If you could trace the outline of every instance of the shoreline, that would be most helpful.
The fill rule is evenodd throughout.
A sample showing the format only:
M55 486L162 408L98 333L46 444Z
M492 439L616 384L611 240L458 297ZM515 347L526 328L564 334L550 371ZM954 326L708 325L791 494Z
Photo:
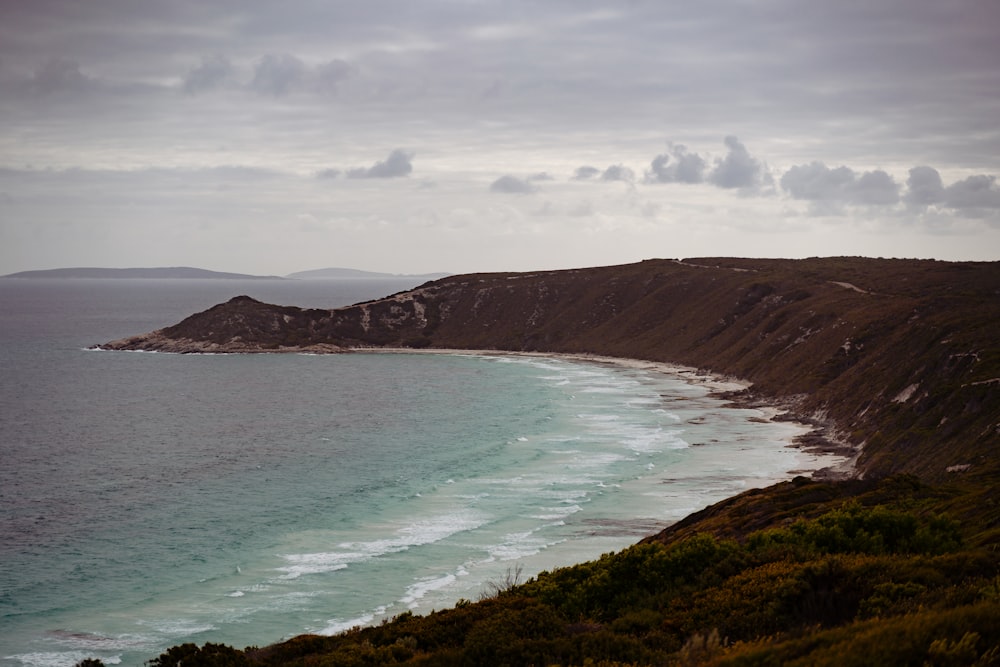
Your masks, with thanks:
M738 377L674 363L580 352L536 352L492 349L387 347L371 346L344 347L327 344L292 347L267 348L198 342L185 339L168 339L159 331L88 347L86 350L157 352L169 354L292 354L315 355L340 354L394 354L495 356L553 358L584 363L600 364L669 375L691 384L707 388L709 395L727 402L738 408L757 410L762 413L762 421L785 422L799 425L807 431L793 437L787 446L799 449L809 454L836 456L842 459L835 464L806 471L814 480L837 481L859 477L856 464L862 450L838 435L836 424L826 418L801 412L794 398L754 394L750 391L754 383ZM793 470L789 474L799 474Z
M815 455L837 456L841 459L839 463L808 471L810 478L819 481L837 481L855 478L859 475L855 465L862 450L837 437L835 424L827 420L803 414L797 410L793 399L770 396L761 396L748 393L754 383L736 377L672 363L585 353L507 351L494 349L367 347L344 348L344 354L424 354L550 358L614 366L625 369L646 371L670 375L691 384L707 388L710 396L723 400L738 408L756 410L764 414L763 421L797 424L807 430L791 439L787 446ZM789 471L789 475L797 475L800 471Z

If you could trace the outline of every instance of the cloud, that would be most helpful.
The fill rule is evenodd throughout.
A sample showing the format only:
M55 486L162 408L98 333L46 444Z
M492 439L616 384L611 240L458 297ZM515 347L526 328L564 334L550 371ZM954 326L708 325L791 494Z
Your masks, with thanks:
M990 175L974 175L945 187L945 205L952 208L972 211L987 209L1000 209L1000 188L997 187L996 176Z
M852 187L855 203L868 205L891 206L899 202L899 186L889 174L882 170L874 170L863 173Z
M622 165L611 165L601 174L601 181L612 182L617 181L631 183L635 182L635 174L633 170Z
M634 183L636 179L636 173L630 168L620 164L607 167L603 172L599 169L592 166L581 166L575 170L572 180L591 180L599 176L599 180L606 182L619 182Z
M652 160L650 169L645 172L644 181L648 183L701 183L704 179L703 173L706 167L706 160L697 153L688 153L685 145L670 145L668 152L657 156Z
M970 176L945 187L939 172L934 168L927 166L920 166L910 169L907 181L907 192L903 199L913 209L925 209L932 206L941 209L955 209L967 217L981 217L988 214L991 209L1000 209L1000 190L997 186L997 176L983 174Z
M341 172L339 169L333 168L328 168L319 171L316 173L316 177L321 180L329 180L337 178Z
M191 69L184 79L182 85L184 92L191 94L196 94L216 89L233 80L235 71L231 62L224 55L216 54L202 58L201 64Z
M780 186L795 199L836 204L891 206L899 202L899 186L889 174L881 170L865 172L859 175L849 167L843 166L831 169L821 162L815 161L809 164L793 166L780 179Z
M491 184L490 189L491 192L512 194L527 194L535 192L537 189L532 183L525 179L521 179L511 175L503 175Z
M945 191L940 174L936 169L928 166L918 166L909 170L909 175L906 183L907 191L904 200L907 204L917 207L925 207L943 202L945 197Z
M342 82L353 76L355 69L352 65L343 60L336 59L319 65L314 70L313 75L317 91L324 93L335 93Z
M763 163L751 156L745 146L734 136L728 136L723 140L729 151L724 159L716 160L715 168L709 173L707 180L721 188L732 189L738 188L747 189L756 189L763 185L771 183L771 178Z
M527 177L527 181L552 181L556 179L546 172L540 172Z
M63 58L55 58L47 61L35 71L29 83L30 90L35 94L44 95L67 91L76 92L92 88L95 84L95 80L82 73L78 62Z
M279 97L287 94L300 85L307 75L308 69L304 62L290 54L284 53L282 54L267 54L259 60L255 68L253 78L250 83L250 88L261 94Z
M348 178L392 178L408 176L413 171L412 162L413 154L400 149L392 151L386 160L377 162L370 168L356 168L348 170L346 174Z

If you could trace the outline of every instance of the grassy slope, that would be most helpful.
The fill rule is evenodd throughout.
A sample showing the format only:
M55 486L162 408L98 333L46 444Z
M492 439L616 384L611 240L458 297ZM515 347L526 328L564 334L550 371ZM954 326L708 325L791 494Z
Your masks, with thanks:
M490 274L450 277L393 298L340 310L295 313L245 300L190 319L167 331L182 337L224 333L228 322L241 322L242 331L268 332L260 343L275 346L313 342L584 352L681 363L751 379L754 394L830 422L843 438L863 447L859 467L863 479L834 483L800 479L738 496L706 509L623 553L551 573L482 601L420 618L405 615L385 625L331 638L301 637L281 645L211 658L265 664L580 664L590 661L630 664L995 664L1000 660L999 510L994 495L1000 422L1000 265L835 258L797 261L717 259L645 262L628 266L531 274ZM186 657L184 664L210 664L207 647ZM176 664L167 654L157 664Z

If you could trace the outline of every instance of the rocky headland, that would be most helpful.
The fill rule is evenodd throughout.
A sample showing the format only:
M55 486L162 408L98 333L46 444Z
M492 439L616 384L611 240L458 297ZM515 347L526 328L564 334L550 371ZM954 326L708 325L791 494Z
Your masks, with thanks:
M332 310L271 306L241 295L158 331L99 345L102 349L202 353L342 352L359 348L442 348L592 354L679 364L750 381L753 387L732 397L786 407L799 417L827 427L830 438L861 448L856 470L862 476L910 472L932 480L998 471L993 453L1000 423L997 398L1000 387L1000 264L852 258L768 260L730 259L650 260L631 265L533 273L501 273L452 276L386 298Z

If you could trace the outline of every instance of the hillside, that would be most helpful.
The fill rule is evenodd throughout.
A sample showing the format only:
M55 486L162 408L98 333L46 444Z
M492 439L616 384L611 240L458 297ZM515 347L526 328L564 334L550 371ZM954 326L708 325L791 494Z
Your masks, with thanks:
M331 311L281 307L240 296L157 332L105 344L104 349L271 352L379 346L585 353L672 362L753 381L753 387L733 399L783 405L859 451L855 479L837 482L801 478L718 503L619 554L541 575L531 582L501 581L488 599L422 618L403 616L388 624L334 638L299 638L278 646L241 652L219 647L179 647L153 664L158 664L296 664L585 664L799 664L998 664L1000 657L1000 513L995 496L1000 432L1000 264L851 258L768 260L715 259L651 260L632 265L563 271L452 276L382 299Z

